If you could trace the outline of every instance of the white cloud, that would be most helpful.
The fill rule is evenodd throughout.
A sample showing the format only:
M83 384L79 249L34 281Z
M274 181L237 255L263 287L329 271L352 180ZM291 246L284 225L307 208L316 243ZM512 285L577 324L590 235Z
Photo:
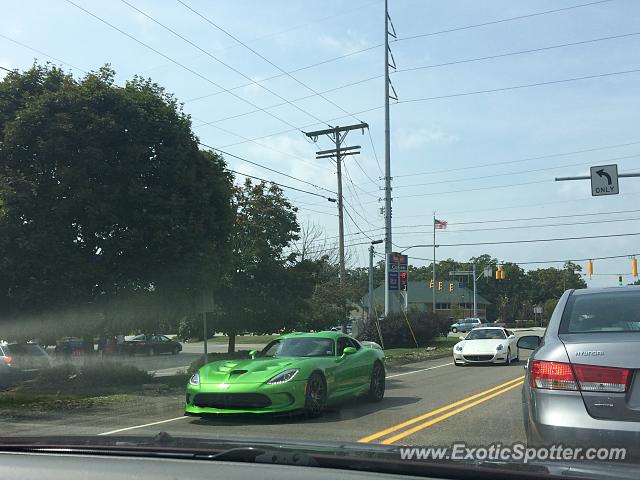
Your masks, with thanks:
M332 50L337 51L341 54L345 54L366 48L370 46L370 43L362 36L350 29L346 29L346 38L339 38L332 35L324 34L317 37L318 44L323 47Z
M406 150L412 150L424 147L429 144L449 144L458 142L460 139L459 135L449 133L438 127L425 127L416 129L401 128L395 131L393 137L394 143L399 149Z

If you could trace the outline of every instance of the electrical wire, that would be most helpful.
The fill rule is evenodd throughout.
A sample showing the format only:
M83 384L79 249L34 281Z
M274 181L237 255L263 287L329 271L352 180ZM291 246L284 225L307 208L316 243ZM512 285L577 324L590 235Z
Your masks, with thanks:
M273 184L283 188L286 188L292 190L326 199L329 201L333 201L336 200L318 193L305 190L295 187L283 184L277 182L252 175L234 170L235 169L226 168L226 170L232 173L254 179Z
M421 187L423 186L440 185L444 183L456 183L499 177L505 177L529 173L534 173L572 167L593 165L594 161L582 162L568 164L556 165L550 167L522 170L513 172L495 173L490 175L478 176L455 179L445 179L435 182L394 185L394 189L401 188ZM601 160L600 163L620 160L640 157L640 154L634 154L632 155L622 156Z
M175 0L210 25L226 35L276 69L302 86L306 88L347 115L352 117L358 121L362 121L341 106L328 98L289 73L257 51L231 33L214 22L209 18L190 6L182 0Z
M71 0L65 0L66 2L84 12L104 24L117 31L128 38L166 59L188 72L209 83L222 90L224 88L216 82L176 60L118 27L83 7ZM260 107L256 104L238 95L233 92L229 92L229 94L241 101L261 110L264 113L296 130L301 130L286 120L270 112L266 109Z
M224 155L232 157L266 170L275 173L311 186L317 189L325 191L334 195L337 195L337 193L313 183L299 178L281 171L266 166L254 161L246 159L246 158L209 145L202 142L198 142L198 144L205 147L215 151L219 152Z
M612 2L614 0L599 0L596 1L549 10L527 14L501 19L475 24L447 29L433 32L402 37L397 38L393 43L399 42L454 32L492 25L539 16L544 15L562 12L579 8Z
M73 65L60 59L50 55L40 50L5 35L0 33L0 37L5 39L13 43L51 59L59 63L67 66L71 68L79 71L85 74L89 72Z
M474 165L437 170L433 170L426 172L417 172L406 174L394 175L394 178L410 177L428 175L443 173L454 171L466 170L489 167L533 161L585 153L589 153L597 151L631 146L640 145L640 141L633 141L631 142L595 147L570 151L523 158L521 159L512 160L488 163L478 165Z
M213 60L253 83L250 85L256 85L280 99L284 101L287 104L292 106L301 112L320 122L323 122L323 120L294 103L278 94L278 93L267 87L254 81L253 79L239 70L225 62L187 38L140 9L125 0L120 1L153 22L198 50ZM230 89L224 89L224 87L220 87L228 93L232 93ZM182 1L176 0L181 4L187 6ZM190 7L186 7L193 11Z
M542 239L528 239L485 242L466 243L438 244L435 247L448 247L471 246L489 245L512 244L537 243L542 242L549 242L575 240L611 238L634 236L640 235L640 232L636 232L632 233L613 234L603 235L584 236L576 237L562 237ZM419 244L421 245L404 246L394 245L400 249L407 250L411 248L417 248L428 247L433 248L433 244Z

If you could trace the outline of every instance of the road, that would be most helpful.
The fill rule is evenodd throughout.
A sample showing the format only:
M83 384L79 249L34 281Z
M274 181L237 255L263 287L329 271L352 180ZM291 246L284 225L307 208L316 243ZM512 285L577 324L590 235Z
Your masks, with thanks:
M417 363L389 369L387 373L387 392L382 402L373 405L361 399L327 412L319 419L307 420L298 416L263 417L259 416L223 417L206 420L182 416L182 392L167 396L149 395L144 402L136 400L89 413L57 414L3 420L4 434L103 434L154 434L163 430L173 435L199 435L319 440L417 445L445 445L461 441L471 444L487 444L495 441L505 444L524 440L520 396L524 362L528 353L521 351L521 362L510 365L455 367L449 358Z

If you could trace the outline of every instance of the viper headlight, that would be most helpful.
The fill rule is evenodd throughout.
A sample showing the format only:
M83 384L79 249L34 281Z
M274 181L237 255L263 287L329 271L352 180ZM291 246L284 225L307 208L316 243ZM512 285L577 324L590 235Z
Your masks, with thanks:
M189 381L189 384L196 386L200 384L200 377L199 372L196 372L196 373L192 375Z
M455 347L455 351L460 352L462 352L463 348L462 344L457 344Z
M299 371L299 369L290 369L283 372L275 376L266 383L270 385L279 384L283 384L288 382L294 378Z

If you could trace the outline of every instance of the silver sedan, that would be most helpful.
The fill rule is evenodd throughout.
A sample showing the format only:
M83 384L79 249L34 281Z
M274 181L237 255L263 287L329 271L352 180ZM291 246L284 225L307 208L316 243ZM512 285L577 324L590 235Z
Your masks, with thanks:
M526 336L518 339L518 348L535 349L527 362L522 401L525 428L528 444L532 446L547 446L553 444L580 447L628 447L634 453L640 444L640 287L632 286L619 288L570 290L563 294L551 318L544 337Z

